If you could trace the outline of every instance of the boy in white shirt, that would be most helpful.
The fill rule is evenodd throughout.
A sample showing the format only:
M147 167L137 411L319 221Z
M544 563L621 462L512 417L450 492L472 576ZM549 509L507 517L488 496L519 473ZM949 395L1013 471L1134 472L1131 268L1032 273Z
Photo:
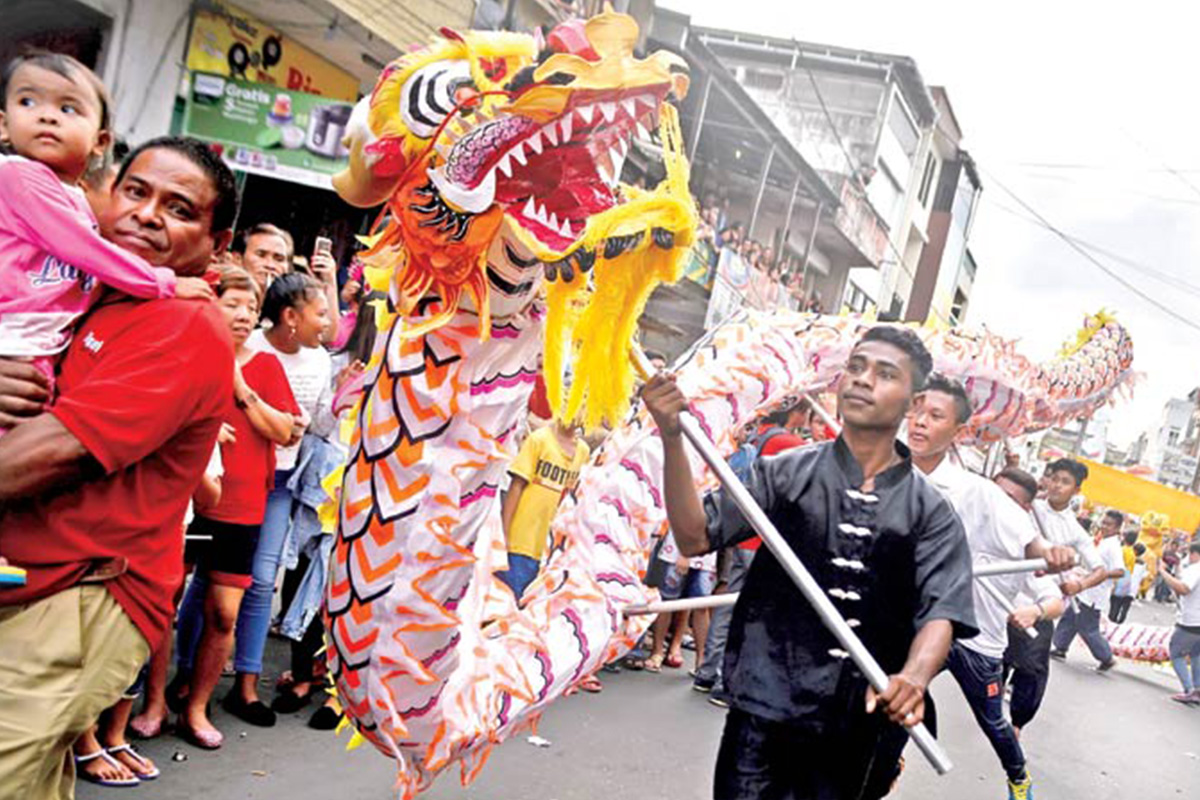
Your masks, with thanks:
M1188 560L1176 578L1164 570L1162 576L1167 585L1177 594L1178 604L1176 627L1168 647L1172 663L1184 691L1172 696L1172 700L1191 705L1200 705L1200 540L1195 540L1189 545ZM1190 675L1187 667L1190 660Z

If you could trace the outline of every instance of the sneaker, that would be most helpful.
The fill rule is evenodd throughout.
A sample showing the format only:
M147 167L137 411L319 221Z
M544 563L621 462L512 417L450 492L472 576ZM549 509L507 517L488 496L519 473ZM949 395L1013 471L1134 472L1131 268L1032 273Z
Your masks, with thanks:
M1060 660L1065 660L1067 657L1067 651L1051 648L1049 655L1053 658Z
M1194 692L1186 692L1169 696L1171 700L1186 705L1200 705L1200 693Z
M707 699L710 704L723 709L729 709L729 703L723 696L713 694Z
M706 694L711 693L715 685L715 681L702 679L697 677L693 680L692 689L695 691Z
M1017 781L1008 780L1008 800L1034 800L1033 785L1032 780L1027 771L1023 778Z
M1109 659L1109 660L1098 665L1096 669L1097 672L1102 673L1106 672L1110 670L1116 666L1116 659Z

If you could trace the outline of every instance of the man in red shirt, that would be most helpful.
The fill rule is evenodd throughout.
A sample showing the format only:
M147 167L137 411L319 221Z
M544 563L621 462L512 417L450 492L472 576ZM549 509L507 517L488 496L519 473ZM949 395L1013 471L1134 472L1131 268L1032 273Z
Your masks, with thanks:
M132 683L152 644L162 641L172 614L172 597L182 577L182 519L190 496L200 480L233 397L233 350L227 326L214 303L170 299L141 302L111 291L83 320L60 364L57 401L0 437L0 555L29 574L26 586L0 591L0 800L71 797L73 791L67 752L71 742ZM196 140L165 138L150 141L130 154L115 181L112 200L99 221L103 236L153 263L169 266L182 276L203 276L212 256L227 247L238 201L233 175L213 152ZM47 398L26 365L7 361L0 372L1 410L32 409Z

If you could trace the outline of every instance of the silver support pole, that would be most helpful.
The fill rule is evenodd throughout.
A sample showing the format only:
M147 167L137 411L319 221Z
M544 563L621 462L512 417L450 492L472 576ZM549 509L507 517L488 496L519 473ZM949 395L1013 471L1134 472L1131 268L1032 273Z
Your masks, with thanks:
M724 607L735 605L740 593L724 593L726 594L711 595L703 597L654 602L627 606L623 611L624 616L633 616L666 613Z
M1015 610L1014 604L998 589L994 586L988 578L984 577L976 577L976 581L979 586L996 601L1007 614L1011 616ZM1037 631L1032 628L1025 628L1024 632L1031 639L1036 639L1038 635Z
M822 623L838 641L876 692L883 693L887 688L890 679L828 597L741 482L692 415L684 411L680 416L681 429L685 437L717 477L724 489L815 611ZM907 728L910 736L938 774L947 774L952 768L951 760L922 722ZM655 371L643 352L635 345L632 351L635 367L648 378Z
M837 434L840 434L842 426L811 394L806 392L804 395L813 411L817 416L821 418L822 422Z
M736 604L739 593L726 593L707 597L655 602L627 606L622 613L629 616L670 612L674 611L713 608ZM998 575L1044 570L1047 565L1042 558L1016 561L1000 561L974 567L973 575L977 579ZM1010 614L1012 609L1007 600L1002 600ZM996 592L995 588L982 579L980 584L989 586Z
M704 89L698 113L694 127L688 152L688 159L693 162L696 160L696 155L705 118L709 99L713 82L713 78L710 71L706 76Z
M1027 559L1014 561L998 561L974 566L974 574L976 578L996 575L1049 570L1045 559Z
M763 167L759 185L750 221L746 233L747 238L755 238L754 233L760 209L776 149L774 143L772 143Z

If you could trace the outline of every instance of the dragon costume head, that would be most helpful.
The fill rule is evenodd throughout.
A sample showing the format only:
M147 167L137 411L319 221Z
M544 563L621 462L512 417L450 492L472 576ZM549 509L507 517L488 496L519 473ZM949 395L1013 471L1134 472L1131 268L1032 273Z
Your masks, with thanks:
M365 256L373 288L388 288L398 314L409 315L422 299L437 298L436 312L405 321L404 336L418 336L446 323L459 310L478 313L480 337L489 337L492 317L504 317L529 304L543 277L525 272L536 265L549 282L545 371L550 398L557 411L572 418L585 415L590 427L622 413L633 383L626 353L645 301L658 281L677 279L696 224L675 110L666 100L684 96L688 85L685 62L666 51L636 58L637 25L631 17L607 11L585 22L576 20L558 26L544 38L503 32L456 32L445 29L432 45L404 56L386 68L371 95L358 105L348 135L350 166L333 181L344 200L362 206L386 203L386 212ZM618 183L634 135L647 139L657 130L668 177L656 188L645 192ZM565 409L561 377L568 357L575 356L575 379Z

